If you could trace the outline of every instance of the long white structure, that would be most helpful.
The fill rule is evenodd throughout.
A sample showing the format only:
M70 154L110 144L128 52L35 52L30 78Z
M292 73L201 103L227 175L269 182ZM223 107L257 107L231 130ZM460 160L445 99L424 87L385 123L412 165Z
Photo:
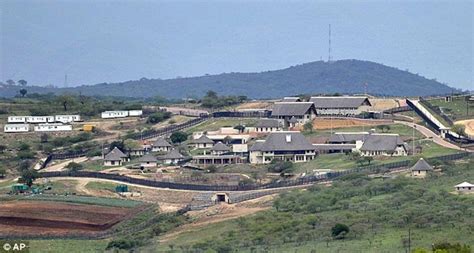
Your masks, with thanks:
M55 117L55 121L58 122L65 123L76 122L81 121L81 119L80 115L56 115Z
M9 116L8 119L8 123L30 123L34 124L45 123L52 123L56 122L67 123L79 121L81 121L81 119L80 115L58 115L54 116Z
M129 115L129 111L106 111L101 113L101 118L121 118L128 117Z
M29 124L6 124L4 127L4 132L7 133L15 133L28 132L29 130Z
M143 115L143 111L141 110L131 110L129 111L129 115L130 117L137 116L141 116Z
M60 123L56 123L52 124L40 124L34 127L34 131L39 132L45 132L62 131L72 131L72 126L70 125L64 125Z
M28 116L9 116L8 119L8 123L26 123L27 121Z

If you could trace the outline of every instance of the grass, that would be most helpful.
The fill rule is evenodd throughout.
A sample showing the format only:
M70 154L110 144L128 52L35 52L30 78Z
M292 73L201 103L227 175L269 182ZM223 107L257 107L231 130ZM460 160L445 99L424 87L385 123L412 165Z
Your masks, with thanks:
M398 134L403 137L412 137L413 133L413 129L408 126L400 124L389 124L390 128L386 133ZM332 132L357 132L368 131L373 128L375 128L377 133L383 133L374 126L364 126L366 127L358 126L353 127L335 128ZM330 128L325 130L313 130L313 132L305 132L304 135L308 137L331 136L331 132ZM415 130L415 139L419 139L425 137L419 132Z
M467 104L466 106L465 96L461 96L463 97L453 97L453 100L450 102L445 102L444 98L438 99L433 99L428 101L431 105L440 107L453 121L463 119L472 118L474 115L474 109L472 105L469 109L469 113L468 114Z
M243 118L245 119L224 118L221 118L217 119L211 119L204 122L200 124L187 129L186 130L187 133L190 133L202 131L214 131L219 129L222 127L233 127L239 125L244 125L248 127L250 127L255 126L255 125L258 120L259 119Z
M61 195L48 195L45 194L41 195L20 195L4 196L0 196L0 200L27 200L50 201L54 201L71 203L84 204L96 205L118 207L123 207L132 208L137 206L143 204L142 202L138 201L121 199L109 198L97 197L85 196L67 195L69 196Z
M92 182L88 182L85 187L88 189L95 190L107 190L113 192L115 192L115 187L119 185L120 184L108 182L102 182L90 181Z
M74 240L66 239L68 240L58 239L53 240L30 240L30 252L44 253L57 252L81 253L84 252L104 252L105 249L108 243L108 240Z

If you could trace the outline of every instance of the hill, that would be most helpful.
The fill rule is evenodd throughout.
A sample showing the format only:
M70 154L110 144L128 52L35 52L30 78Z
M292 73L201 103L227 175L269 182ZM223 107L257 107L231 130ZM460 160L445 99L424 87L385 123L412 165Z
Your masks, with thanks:
M224 95L245 95L251 98L272 98L305 93L333 93L337 92L347 94L365 92L364 84L367 83L369 93L376 95L401 96L416 96L437 95L451 93L453 88L436 81L428 79L416 74L368 61L352 60L342 60L329 63L321 61L302 64L284 69L254 73L225 73L217 75L207 75L198 77L180 78L163 80L159 79L149 79L143 78L139 80L116 83L104 83L93 85L86 85L73 88L58 88L28 87L28 93L81 93L85 95L102 95L136 97L145 97L162 96L170 98L200 97L208 90L212 90ZM18 94L19 87L3 85L0 89L0 96L9 97Z

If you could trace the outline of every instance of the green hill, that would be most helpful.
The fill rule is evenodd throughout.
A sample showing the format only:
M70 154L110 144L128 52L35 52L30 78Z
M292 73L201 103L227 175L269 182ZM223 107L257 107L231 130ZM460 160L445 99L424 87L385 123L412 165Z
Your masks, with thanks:
M159 79L149 79L143 78L139 80L116 83L107 83L69 88L59 88L27 87L29 93L81 93L85 95L102 95L136 97L145 97L162 96L170 98L200 97L208 90L212 90L224 95L245 95L251 98L273 98L297 94L308 93L314 94L321 93L340 93L349 94L366 92L364 84L367 84L368 92L375 95L402 96L416 96L435 95L451 93L453 89L446 85L409 72L369 61L351 60L342 60L329 63L321 61L307 63L279 70L268 71L257 73L225 73L217 75L207 75L198 77L180 78L163 80ZM20 87L3 85L0 89L0 96L13 96L18 93Z

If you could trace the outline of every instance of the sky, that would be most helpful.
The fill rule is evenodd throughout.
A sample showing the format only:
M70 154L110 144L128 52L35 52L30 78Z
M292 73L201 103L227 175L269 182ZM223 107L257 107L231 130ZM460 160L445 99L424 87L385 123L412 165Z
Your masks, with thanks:
M68 86L135 80L143 77L163 79L235 72L256 72L285 68L290 66L328 58L328 25L332 27L332 60L355 59L372 61L412 72L463 89L474 89L473 53L474 1L410 1L406 0L384 1L236 1L169 1L49 0L39 1L7 0L0 3L0 81L26 79L30 85L49 85L64 86L66 73Z

